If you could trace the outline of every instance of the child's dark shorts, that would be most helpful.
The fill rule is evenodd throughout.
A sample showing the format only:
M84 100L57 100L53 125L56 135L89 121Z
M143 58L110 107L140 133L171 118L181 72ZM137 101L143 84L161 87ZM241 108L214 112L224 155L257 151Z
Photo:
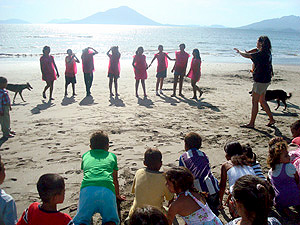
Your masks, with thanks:
M158 72L156 75L157 78L166 78L167 74L167 70L163 70L165 71Z
M74 76L75 77L71 77L65 76L66 85L71 84L69 83L76 84L76 77Z

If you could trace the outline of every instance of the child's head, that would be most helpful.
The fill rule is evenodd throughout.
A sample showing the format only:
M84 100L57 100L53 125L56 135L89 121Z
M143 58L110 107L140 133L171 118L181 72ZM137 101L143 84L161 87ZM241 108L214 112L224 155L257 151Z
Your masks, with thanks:
M63 203L64 200L65 188L64 178L57 174L43 174L39 179L37 183L37 189L40 197L43 203L54 203L56 204Z
M72 55L72 51L73 50L69 49L68 48L67 53L70 57Z
M244 154L250 161L255 162L256 160L256 155L252 150L251 146L248 144L244 145L242 145L242 149Z
M148 206L141 208L137 208L133 213L129 221L129 225L168 225L168 221L164 214L159 210L156 208L152 206Z
M242 214L247 216L247 219L253 219L251 224L256 225L267 224L267 220L268 214L273 204L273 200L275 193L271 185L266 181L256 176L250 175L245 175L237 180L234 185L233 190L233 196L236 201L237 205L237 209L240 215Z
M5 178L5 169L4 164L1 159L1 155L0 157L0 185L4 182Z
M184 43L183 43L179 45L179 48L182 52L184 50L186 46L185 45Z
M161 53L163 50L163 45L159 45L158 48L158 49Z
M232 164L235 165L246 165L248 164L247 157L243 154L243 150L241 144L237 141L230 141L232 142L227 142L224 147L224 150L226 154L225 156L227 160L231 160Z
M4 77L0 77L0 88L2 89L7 87L7 83L8 83L7 79Z
M144 154L144 165L149 169L155 171L159 171L162 165L162 155L160 151L156 148L148 148Z
M143 47L138 47L137 52L136 50L136 55L141 54L139 55L143 54L144 50Z
M50 47L48 46L44 46L43 49L43 54L48 55L50 52Z
M112 54L118 54L119 53L118 46L114 46L111 48Z
M192 55L193 53L193 57L197 59L201 59L199 50L198 49L194 49Z
M185 150L188 151L189 149L196 148L198 149L201 148L202 143L202 139L200 135L194 132L191 132L187 134L184 139L185 145Z
M269 142L269 152L268 159L267 161L269 166L274 170L276 165L277 164L284 163L288 163L290 162L290 158L288 154L288 146L286 141L281 137L273 137Z
M298 137L300 136L300 120L295 121L293 124L292 123L290 127L293 138Z
M109 148L109 139L107 134L103 131L98 131L94 133L93 133L90 138L90 148L93 149L97 149L108 150Z
M263 51L271 51L272 48L270 39L266 36L260 36L258 39L257 44L257 48Z
M185 191L194 189L194 177L193 175L187 168L183 167L176 167L169 169L165 174L165 175L167 182L167 186L170 192L175 193L185 192Z

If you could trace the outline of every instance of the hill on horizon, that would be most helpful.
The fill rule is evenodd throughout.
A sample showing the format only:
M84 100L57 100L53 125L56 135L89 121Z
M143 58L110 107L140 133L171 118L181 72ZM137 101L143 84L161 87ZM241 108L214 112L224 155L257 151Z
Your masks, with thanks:
M130 25L162 25L146 17L132 9L126 6L121 6L121 7L110 9L104 12L99 12L83 19L79 20L70 21L69 23L76 24L109 24Z
M285 17L271 19L265 20L247 25L245 26L238 27L238 28L243 29L248 29L263 30L282 31L296 31L300 32L300 17L298 16L291 15L289 16L283 16Z

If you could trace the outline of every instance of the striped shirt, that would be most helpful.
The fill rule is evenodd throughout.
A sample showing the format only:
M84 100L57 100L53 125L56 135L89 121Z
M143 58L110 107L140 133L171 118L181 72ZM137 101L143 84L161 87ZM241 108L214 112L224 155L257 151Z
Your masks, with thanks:
M255 173L255 175L265 180L266 180L265 176L264 176L260 165L258 161L251 163L251 167L252 167Z
M3 113L4 109L3 111L3 106L10 106L11 103L10 100L8 93L6 89L0 89L0 113Z
M193 174L195 178L194 183L195 188L200 191L209 193L210 196L219 192L219 188L217 179L214 177L211 171L208 158L205 154L205 153L195 148L192 148L186 152L181 155L179 159L179 166L183 166L190 170L192 174Z

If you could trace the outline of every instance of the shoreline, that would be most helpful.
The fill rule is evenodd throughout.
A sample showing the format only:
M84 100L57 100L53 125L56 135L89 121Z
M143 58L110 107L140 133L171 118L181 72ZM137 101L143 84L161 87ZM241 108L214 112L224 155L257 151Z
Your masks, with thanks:
M192 95L190 80L186 77L183 86L184 98L179 97L171 98L173 83L173 75L169 72L174 64L169 64L168 75L165 80L163 90L165 95L155 97L155 64L148 71L148 78L146 82L148 99L136 99L134 91L134 76L131 64L121 64L121 76L119 82L120 99L109 99L107 65L95 60L95 72L92 90L93 98L89 99L85 98L85 90L81 65L78 65L78 71L76 88L77 96L64 98L64 65L62 61L56 61L61 76L54 84L54 96L55 100L51 102L43 101L41 93L45 84L42 80L38 62L15 63L2 63L0 59L1 75L7 77L9 83L25 83L30 81L33 91L23 90L23 96L26 102L22 102L18 95L11 114L11 127L18 133L15 137L10 139L1 146L0 153L5 164L7 175L2 187L7 193L13 196L16 202L19 218L25 208L33 201L38 201L38 196L35 185L40 175L51 172L59 173L65 178L66 188L65 202L57 208L68 208L63 211L74 217L83 173L80 169L81 155L88 151L89 137L92 132L98 129L103 129L108 133L111 142L109 150L117 155L119 170L119 178L121 193L126 195L129 200L122 204L122 212L125 216L131 205L132 196L130 192L132 180L136 170L143 167L143 155L146 147L157 147L163 153L163 164L162 171L178 164L178 158L184 150L183 138L186 133L193 131L199 133L203 139L203 145L201 149L208 155L213 173L219 180L221 164L225 161L223 146L229 140L237 140L244 144L249 143L255 153L265 175L269 169L266 164L268 139L276 135L282 136L288 140L291 136L289 129L290 124L299 118L300 108L300 96L298 84L300 72L300 66L282 65L273 65L275 74L269 89L282 89L293 94L292 98L288 100L288 108L284 113L282 105L275 111L276 102L268 102L277 123L275 129L267 127L267 115L260 110L256 122L256 130L240 128L241 124L248 122L250 118L251 98L248 92L252 87L252 80L249 72L252 62L246 63L202 63L202 75L198 85L205 92L199 101L189 99ZM9 91L11 101L14 95ZM139 92L142 97L142 90L140 85ZM70 85L68 92L72 93Z

